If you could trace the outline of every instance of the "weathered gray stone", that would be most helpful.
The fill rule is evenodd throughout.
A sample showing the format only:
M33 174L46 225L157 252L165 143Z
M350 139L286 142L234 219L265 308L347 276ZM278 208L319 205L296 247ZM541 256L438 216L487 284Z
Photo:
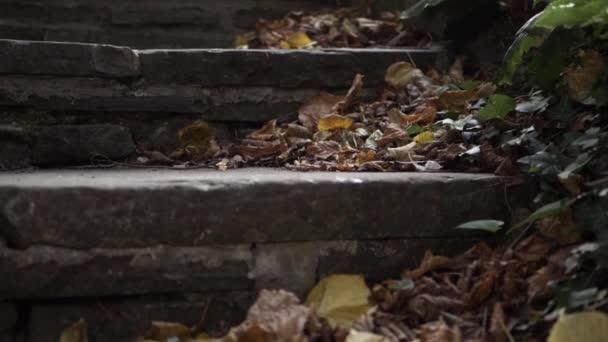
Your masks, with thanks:
M379 239L438 238L463 236L463 232L455 232L452 228L468 220L493 218L509 221L509 214L505 202L505 195L524 204L528 199L525 187L506 187L502 179L488 174L412 173L301 173L269 169L247 169L225 172L198 170L129 170L37 171L15 174L8 173L0 174L0 219L4 219L0 232L12 246L26 246L42 244L75 248L103 248L146 247L161 244L180 246L274 242Z
M251 87L205 88L195 85L176 86L172 85L147 86L144 82L131 87L117 81L94 78L44 78L28 76L0 76L0 105L15 107L28 107L50 111L115 112L185 113L200 114L201 118L211 121L256 122L264 122L279 116L295 117L299 107L306 99L319 93L319 89L282 89L270 87ZM339 94L345 94L347 89L334 90ZM371 92L367 91L361 95L369 96Z
M399 279L403 270L415 268L419 265L425 252L430 249L434 254L450 256L461 253L479 241L479 238L461 237L434 239L381 240L377 241L362 241L354 242L356 248L346 249L329 249L325 252L320 254L316 271L316 277L322 278L332 274L340 273L355 274L363 274L368 282L373 283L389 279Z
M142 48L233 48L235 34L253 30L257 14L266 19L281 17L290 11L306 8L311 10L337 5L333 0L236 0L211 1L189 0L135 0L119 2L115 0L98 0L94 1L80 0L3 0L0 4L0 11L3 15L0 25L0 37L9 39L52 40L104 43Z
M152 321L168 321L179 322L191 326L198 325L206 332L215 336L225 333L229 328L241 322L245 317L247 308L253 303L254 294L249 292L219 292L210 294L203 294L195 301L179 300L160 297L156 298L128 299L93 299L86 301L65 301L61 303L53 302L46 303L42 302L32 304L29 327L29 342L36 342L58 341L62 330L82 318L87 322L90 341L132 342L146 333L150 326Z
M65 126L53 126L42 128L33 149L32 163L37 165L52 164L58 165L65 164L90 164L93 158L101 158L115 160L124 158L136 150L129 130L125 127L114 125L67 125Z
M142 249L110 250L69 250L60 248L36 246L23 250L0 248L0 276L5 280L0 283L0 299L67 298L195 292L246 290L253 288L253 281L248 278L254 261L248 246L234 246L194 248L154 247Z
M31 148L26 144L22 142L8 140L0 138L0 171L21 169L30 166L31 156Z
M30 146L31 135L24 129L20 127L12 125L0 125L0 170L13 170L28 167L31 159L31 150Z
M255 267L253 274L257 289L285 289L296 294L301 298L305 298L306 294L316 283L318 279L317 271L320 257L334 251L355 255L357 248L357 241L336 241L334 242L305 242L270 244L262 244L256 247Z
M128 48L105 45L98 45L69 43L2 40L0 42L0 74L49 75L97 77L135 77L139 75L139 65L136 54Z
M191 25L208 28L212 28L219 23L218 12L209 11L199 7L176 3L165 3L159 6L155 4L133 2L126 8L117 6L112 9L111 20L111 24L118 25L137 26L146 25L151 26L156 25L160 26L165 25Z
M4 331L10 330L14 327L17 322L18 318L18 308L16 303L10 302L0 302L0 333Z
M419 49L353 49L299 50L145 50L137 51L141 63L142 77L151 84L174 82L178 84L197 84L203 87L234 86L271 86L283 88L349 88L356 73L364 74L366 87L374 87L384 84L385 69L393 63L413 59L417 66L422 67L436 65L445 58L445 52L439 48Z

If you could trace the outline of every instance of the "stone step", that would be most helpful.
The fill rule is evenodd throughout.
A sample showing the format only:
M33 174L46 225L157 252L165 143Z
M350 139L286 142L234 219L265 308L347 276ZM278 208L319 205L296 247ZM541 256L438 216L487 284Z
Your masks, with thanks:
M92 157L102 155L114 160L121 160L135 149L133 142L147 149L169 153L177 147L177 130L197 120L207 120L215 130L219 140L230 140L244 135L271 119L292 120L297 119L297 110L306 99L324 91L345 94L357 72L366 75L363 96L372 97L383 84L385 69L397 61L414 61L418 67L445 67L446 53L442 47L394 49L251 50L217 49L161 50L139 50L108 45L7 40L0 40L0 169L14 169L29 165L72 165L89 164ZM3 135L6 126L10 132L21 129L25 137L18 139ZM119 149L108 137L121 136ZM46 150L50 145L55 146L53 151ZM59 144L49 144L49 139ZM45 154L38 153L41 147Z
M467 220L489 218L508 219L504 181L492 175L447 173L300 173L282 170L250 168L224 172L204 169L186 170L159 169L65 170L34 171L0 174L0 199L3 223L0 231L11 247L26 248L35 244L78 249L103 248L139 248L159 245L178 246L204 246L222 244L249 244L283 242L390 239L444 238L462 236L462 231L453 231L453 227Z
M240 321L259 290L265 288L283 288L304 296L321 277L336 273L362 273L370 282L399 277L402 269L416 266L427 249L446 256L461 252L488 235L453 230L454 225L473 219L509 219L510 202L525 203L529 197L527 185L510 185L506 180L488 174L424 173L302 173L270 169L246 169L223 172L210 170L126 169L65 169L0 173L0 285L0 340L15 341L24 334L30 342L57 340L61 329L83 317L88 321L91 339L101 341L133 341L153 320L177 320L189 324L199 324L208 332L219 334Z

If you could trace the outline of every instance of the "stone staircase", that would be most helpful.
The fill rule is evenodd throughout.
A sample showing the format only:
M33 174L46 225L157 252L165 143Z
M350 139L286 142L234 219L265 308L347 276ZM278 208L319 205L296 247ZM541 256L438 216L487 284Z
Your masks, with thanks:
M140 50L104 45L0 40L0 165L5 171L0 174L0 317L0 341L57 341L61 330L82 317L88 322L90 341L132 341L144 332L152 320L169 320L199 325L214 335L239 322L260 288L286 288L302 296L323 276L334 273L364 273L370 282L398 276L402 269L417 264L427 248L445 254L461 251L486 236L452 230L455 225L474 219L510 219L509 203L527 201L529 190L525 185L513 186L503 179L485 174L423 173L301 173L271 169L246 169L223 172L203 169L74 168L94 162L99 157L120 162L135 151L136 146L168 153L177 146L176 130L201 117L214 126L219 139L228 140L244 135L270 118L293 119L301 102L322 90L341 93L347 90L355 73L365 74L368 97L382 84L385 67L397 61L412 59L418 66L445 66L445 51L438 47L422 49L290 51L220 50Z

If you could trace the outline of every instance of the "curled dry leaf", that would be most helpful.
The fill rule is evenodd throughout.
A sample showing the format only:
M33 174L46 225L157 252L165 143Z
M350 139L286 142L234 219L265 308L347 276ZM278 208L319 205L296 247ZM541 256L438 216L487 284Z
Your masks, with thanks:
M388 148L387 152L390 157L395 160L405 162L412 161L412 156L417 145L416 142L412 142L404 146L395 148Z
M466 59L466 57L462 55L458 55L460 56L457 56L455 61L450 68L448 74L451 81L453 83L458 85L463 83L465 79L464 76L464 62Z
M317 130L317 124L320 118L333 112L333 108L341 101L343 100L343 97L330 94L326 92L321 92L320 94L307 100L300 108L298 117L303 126L313 132Z
M405 89L408 85L413 84L419 79L425 77L423 72L420 69L416 68L407 62L397 62L388 67L385 76L385 80L387 84L397 89Z
M360 74L356 74L350 89L349 90L343 101L339 101L334 108L335 111L341 113L345 113L352 108L355 103L357 102L364 85L363 80L364 76Z
M231 331L231 334L237 337L239 341L298 341L297 337L302 337L307 323L312 313L311 309L301 304L298 298L293 294L283 290L262 290L253 306L249 309L246 320L240 325Z
M434 123L437 117L437 109L433 106L425 106L423 110L414 114L406 115L402 115L402 120L407 123L414 124L419 124L424 125Z
M433 271L446 265L450 263L450 258L442 256L436 256L431 253L432 252L427 250L420 265L416 270L408 271L404 274L404 278L408 278L414 280L419 278L429 272Z

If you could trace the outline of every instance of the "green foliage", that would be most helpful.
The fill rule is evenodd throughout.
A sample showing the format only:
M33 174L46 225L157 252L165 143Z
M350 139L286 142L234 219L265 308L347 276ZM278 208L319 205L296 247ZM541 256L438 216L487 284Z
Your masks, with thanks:
M494 233L500 231L504 225L504 221L494 220L478 220L464 223L456 227L456 229L480 230Z
M482 108L479 112L479 117L483 120L498 119L502 119L507 114L515 110L516 106L516 101L511 97L507 95L499 94L495 94L490 97L486 106Z
M572 30L576 31L590 26L594 26L591 39L605 39L605 26L608 22L608 0L552 0L545 9L527 22L521 29L514 42L509 49L505 57L504 71L500 84L511 84L516 73L531 50L544 46L551 36L553 32L559 28L566 30L560 30L561 34L553 35L554 40L546 45L531 66L539 77L538 84L546 87L558 78L554 75L559 75L560 67L564 65L564 58L568 50L563 48L559 51L559 46L571 46L576 37L580 42L584 37L571 33L571 37L566 34L567 30Z

